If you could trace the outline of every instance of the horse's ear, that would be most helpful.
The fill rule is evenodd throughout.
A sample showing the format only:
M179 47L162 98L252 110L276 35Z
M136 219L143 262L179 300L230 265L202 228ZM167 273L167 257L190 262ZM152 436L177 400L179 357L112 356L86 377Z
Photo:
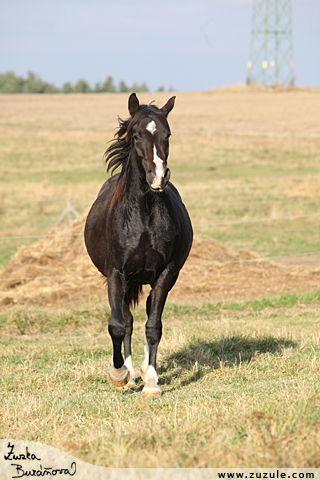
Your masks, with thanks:
M140 107L138 98L137 97L135 93L132 93L129 98L128 102L128 106L129 112L132 118L137 113Z
M172 96L167 102L161 109L161 111L166 115L164 116L168 116L168 115L173 108L175 103L175 100L176 96Z

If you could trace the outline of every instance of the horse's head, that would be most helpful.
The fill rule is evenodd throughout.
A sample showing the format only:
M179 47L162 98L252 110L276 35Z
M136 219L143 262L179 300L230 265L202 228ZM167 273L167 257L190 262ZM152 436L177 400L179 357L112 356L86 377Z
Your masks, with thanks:
M152 190L159 192L163 191L169 182L170 176L170 171L167 165L167 160L169 152L169 138L171 134L167 120L167 116L174 106L175 100L175 96L171 97L165 105L160 109L153 105L144 105L140 106L139 101L135 93L132 93L129 98L128 106L130 114L132 118L128 132L131 137L138 161L140 170L145 171L146 180Z

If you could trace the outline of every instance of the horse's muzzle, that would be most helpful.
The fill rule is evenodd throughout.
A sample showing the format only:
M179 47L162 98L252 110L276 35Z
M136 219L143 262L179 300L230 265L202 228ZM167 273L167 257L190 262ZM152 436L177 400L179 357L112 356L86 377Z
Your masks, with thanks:
M163 176L157 176L154 171L150 170L147 173L146 178L148 183L153 191L161 192L165 189L169 181L171 173L169 168L166 168L165 173Z

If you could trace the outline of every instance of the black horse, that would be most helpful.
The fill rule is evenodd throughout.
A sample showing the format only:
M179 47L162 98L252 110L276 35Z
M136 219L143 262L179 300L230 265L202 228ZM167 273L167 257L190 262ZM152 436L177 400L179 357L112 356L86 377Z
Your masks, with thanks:
M134 385L135 375L131 357L131 340L133 321L129 306L137 304L143 285L148 284L152 287L145 306L147 312L145 358L141 366L140 374L146 383L142 395L162 395L158 383L156 356L162 333L162 323L161 318L168 293L174 285L191 249L193 235L191 223L186 209L176 188L169 182L170 171L167 167L169 148L170 129L166 118L176 102L173 96L160 110L154 105L140 105L135 93L131 93L128 105L131 117L124 121L119 118L119 128L105 155L107 170L121 167L120 173L110 177L103 185L89 213L85 228L85 241L88 252L93 262L100 272L107 278L108 294L111 312L108 328L113 344L113 362L109 371L109 380L118 387L128 384ZM125 362L121 353L122 341L124 345Z

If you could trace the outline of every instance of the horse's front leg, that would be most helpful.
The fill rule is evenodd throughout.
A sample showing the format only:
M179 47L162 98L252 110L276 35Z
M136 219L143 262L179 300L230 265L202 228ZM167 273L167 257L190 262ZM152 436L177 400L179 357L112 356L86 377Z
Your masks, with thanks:
M158 347L162 334L162 323L161 318L166 299L169 291L175 283L177 277L173 278L168 267L160 276L156 284L151 291L147 301L147 308L148 320L146 324L146 334L147 344L145 350L145 359L141 367L141 371L145 374L145 380L146 384L142 391L143 396L161 396L161 391L158 385L158 366L156 360ZM148 360L148 365L146 369L146 363Z
M113 347L113 363L109 370L109 378L112 383L117 386L123 386L127 384L130 377L130 373L127 367L124 363L123 357L121 351L122 343L126 333L126 322L123 311L123 298L124 300L123 284L121 276L119 272L114 272L110 275L108 275L108 293L111 312L111 316L108 325L108 330L112 339Z

